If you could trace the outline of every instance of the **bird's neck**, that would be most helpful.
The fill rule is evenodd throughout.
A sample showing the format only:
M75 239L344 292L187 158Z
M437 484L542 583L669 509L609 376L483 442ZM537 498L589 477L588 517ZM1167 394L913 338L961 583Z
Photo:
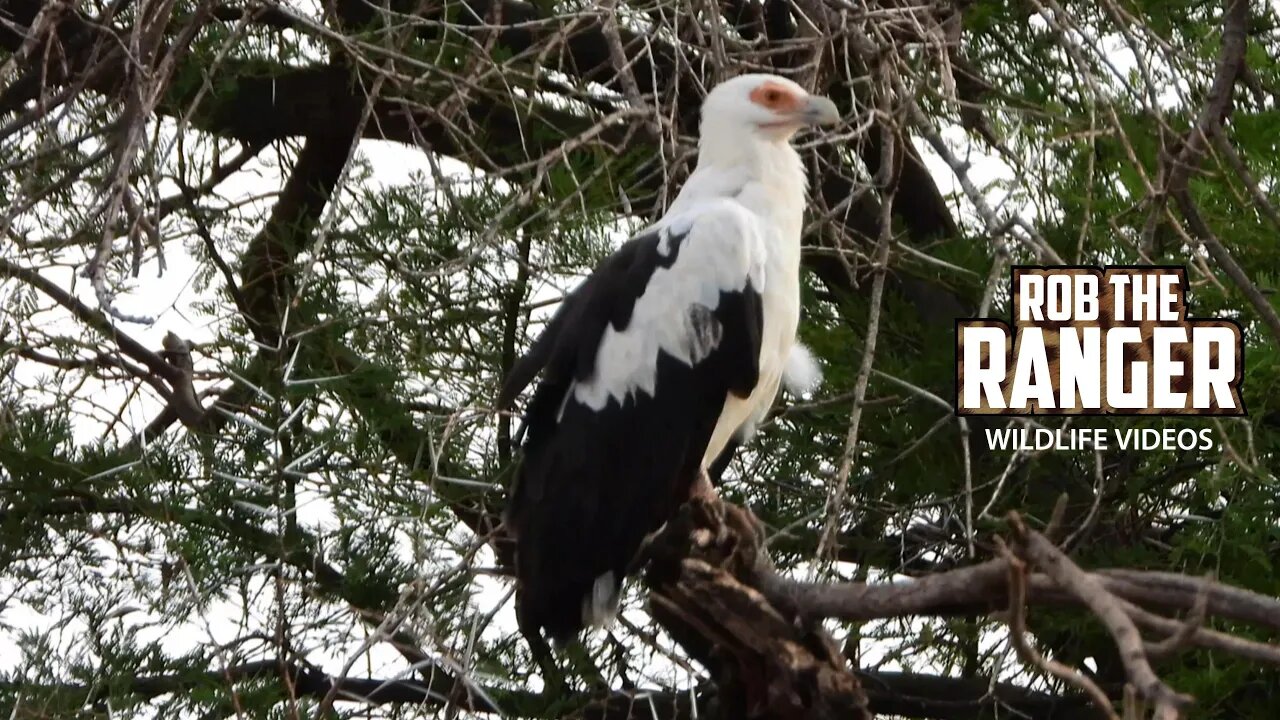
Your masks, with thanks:
M753 138L743 141L740 133L709 133L705 127L698 148L698 164L668 212L678 214L700 201L720 197L733 197L748 209L785 229L786 237L794 236L798 244L801 218L804 213L804 198L806 179L799 152L787 140L770 141Z
M800 157L785 136L774 139L748 138L744 140L739 132L718 132L712 127L704 127L699 140L698 170L706 167L723 168L733 168L744 177L768 183L783 182L789 187L796 188L802 195L806 180Z
M752 138L744 142L739 132L719 134L704 128L700 143L697 167L681 193L690 195L684 202L696 202L698 198L715 197L733 197L749 210L765 218L779 233L778 239L785 247L770 248L782 252L790 264L798 261L807 180L799 154L785 138L774 141ZM677 206L684 204L677 198Z

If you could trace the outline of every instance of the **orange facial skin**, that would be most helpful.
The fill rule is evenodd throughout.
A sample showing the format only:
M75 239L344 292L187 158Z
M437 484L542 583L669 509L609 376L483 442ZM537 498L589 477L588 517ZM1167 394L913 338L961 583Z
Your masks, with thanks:
M790 89L778 83L772 82L764 82L752 91L749 96L752 102L776 113L783 114L799 112L803 104L803 99L796 94Z

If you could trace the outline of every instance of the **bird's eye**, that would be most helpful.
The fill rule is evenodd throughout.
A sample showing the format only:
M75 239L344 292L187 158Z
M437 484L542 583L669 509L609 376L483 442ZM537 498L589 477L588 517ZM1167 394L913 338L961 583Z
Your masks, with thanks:
M774 112L786 111L795 98L786 88L780 87L773 83L765 83L750 91L750 102Z

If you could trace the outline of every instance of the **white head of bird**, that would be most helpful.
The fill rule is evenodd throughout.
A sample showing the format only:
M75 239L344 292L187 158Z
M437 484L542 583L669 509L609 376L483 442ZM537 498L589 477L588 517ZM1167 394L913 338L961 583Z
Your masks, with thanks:
M702 146L722 144L765 143L772 144L785 143L803 127L837 123L840 118L836 104L826 97L812 95L795 82L779 76L763 74L749 74L733 78L714 87L703 102L700 136Z
M830 99L810 94L797 83L779 76L764 74L746 74L720 83L709 92L702 105L697 167L670 210L675 215L707 198L734 196L745 206L762 215L770 216L784 231L781 236L796 239L797 253L806 179L800 156L789 141L801 128L837 123L840 119L838 109Z

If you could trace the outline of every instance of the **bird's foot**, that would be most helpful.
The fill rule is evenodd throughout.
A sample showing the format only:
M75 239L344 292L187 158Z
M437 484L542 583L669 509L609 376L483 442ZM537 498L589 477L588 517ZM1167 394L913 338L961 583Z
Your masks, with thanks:
M678 580L684 559L696 559L715 567L719 567L739 577L753 576L759 562L769 562L764 549L764 527L751 512L721 499L712 486L706 474L702 473L691 489L689 498L663 526L648 539L637 559L636 566L648 566L650 582L659 586Z
M724 569L737 576L753 573L757 563L762 559L768 562L763 550L765 540L763 524L748 510L715 497L694 497L682 507L673 521L676 525L674 531L683 533L688 539L687 555Z

